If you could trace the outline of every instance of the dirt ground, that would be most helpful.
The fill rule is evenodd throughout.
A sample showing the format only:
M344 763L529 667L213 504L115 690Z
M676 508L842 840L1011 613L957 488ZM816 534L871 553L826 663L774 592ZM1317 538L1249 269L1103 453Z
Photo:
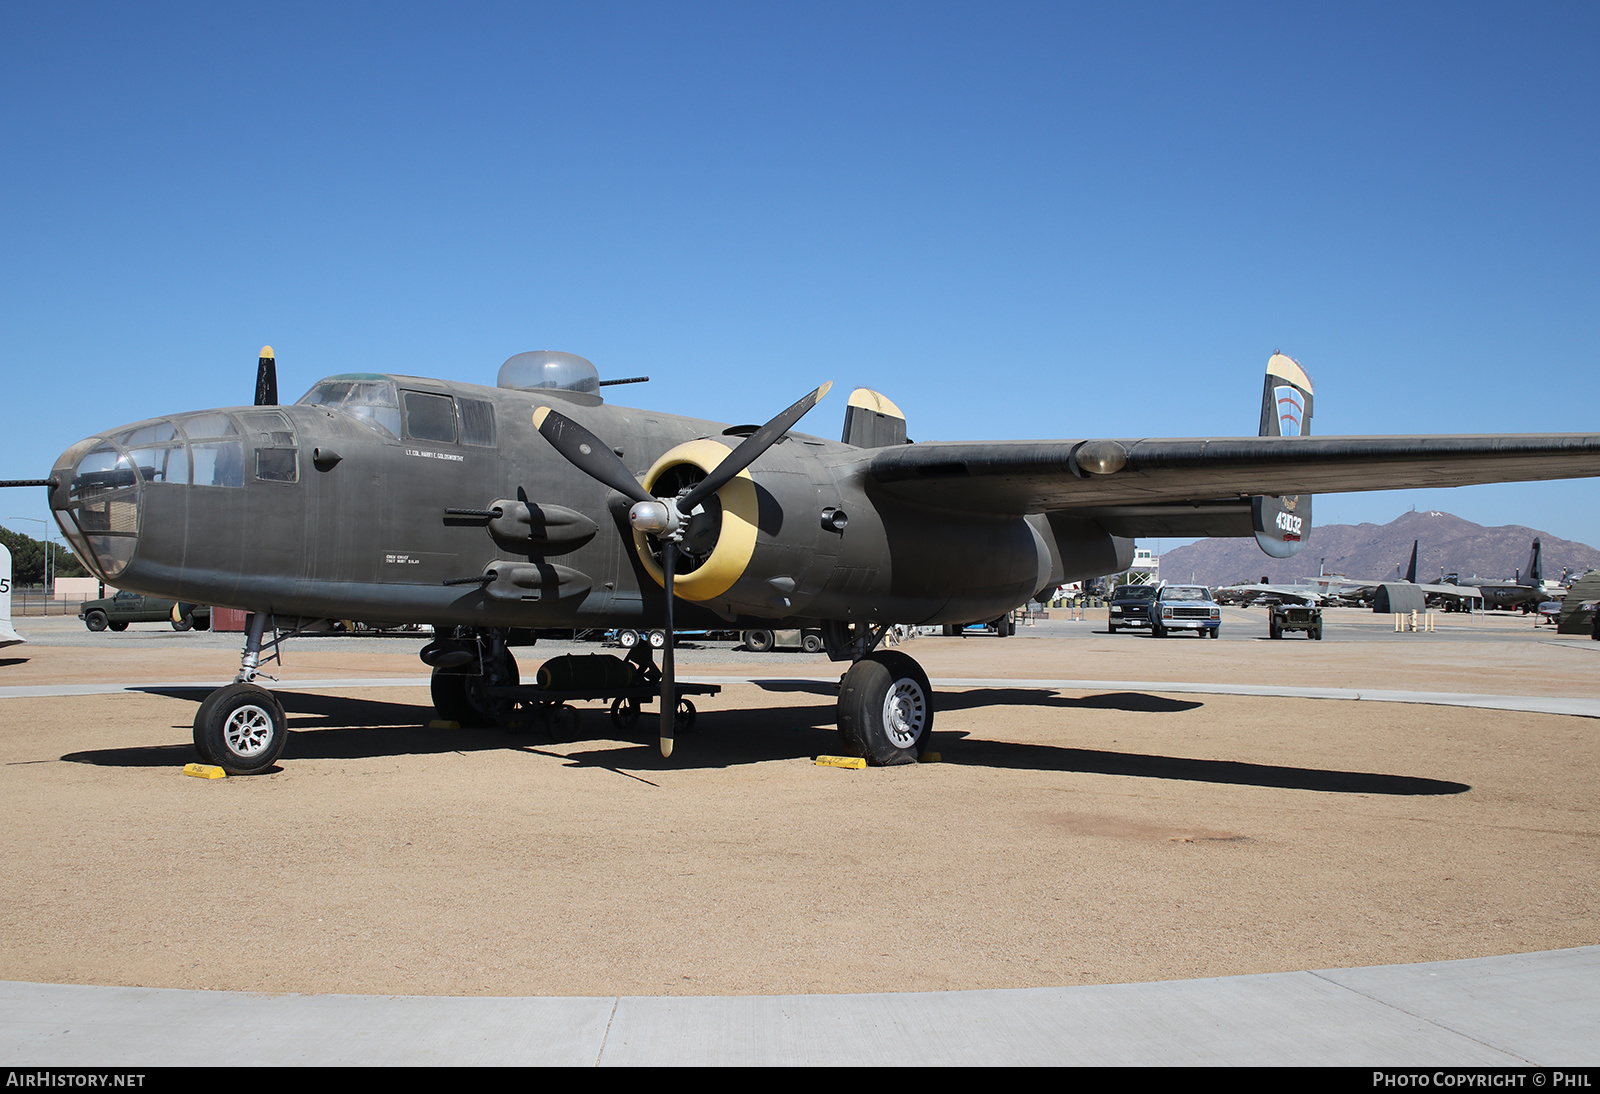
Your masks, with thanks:
M616 740L599 705L589 707L576 742L477 730L431 730L426 687L282 692L293 736L276 772L255 778L185 778L197 690L0 700L0 979L268 991L486 995L747 994L937 990L1121 982L1456 958L1600 943L1600 720L1417 705L1174 694L1148 689L937 688L936 764L858 771L815 766L814 755L836 751L832 688L825 682L734 684L702 704L698 729L668 762L643 743ZM1243 639L1254 616L1232 612L1225 642L1106 635L1092 624L1054 637L919 639L906 646L933 677L1213 681L1600 696L1600 643L1555 639L1520 625L1451 621L1438 635L1392 635L1386 619L1343 617L1326 641ZM0 650L0 685L220 679L232 674L238 655L218 650L33 647ZM291 679L418 677L415 655L350 650L290 660ZM839 668L799 655L762 670L825 677ZM751 675L752 666L700 660L684 671ZM521 653L525 679L540 655Z

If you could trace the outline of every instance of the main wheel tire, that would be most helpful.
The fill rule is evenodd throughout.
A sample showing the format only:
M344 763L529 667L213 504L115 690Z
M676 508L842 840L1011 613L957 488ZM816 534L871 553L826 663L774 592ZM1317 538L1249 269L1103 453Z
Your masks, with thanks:
M194 722L194 740L197 750L205 761L221 767L230 775L255 775L271 769L281 755L287 742L286 720L282 706L270 692L253 684L236 683L212 692L197 710Z
M117 632L125 631L129 625L127 621L115 621L108 624L109 627L112 631Z
M465 727L483 727L506 723L511 719L515 703L487 695L486 688L498 686L516 686L521 680L516 660L506 651L496 665L485 664L487 675L464 675L433 669L430 681L430 690L436 712L442 720L454 721Z
M104 612L96 610L88 613L85 619L86 628L92 632L101 632L107 628L108 620Z
M847 754L865 757L873 767L915 763L927 746L934 718L931 687L921 667L908 656L894 651L877 651L857 662L847 671L841 683L838 704L838 724L843 749Z
M772 650L775 644L775 636L771 630L753 630L744 632L744 644L749 651L765 653Z
M192 629L194 625L193 620L191 616L186 616L181 619L171 621L172 630L179 632L186 632Z
M820 634L808 633L803 636L802 645L805 652L813 654L822 652L825 646L825 642Z

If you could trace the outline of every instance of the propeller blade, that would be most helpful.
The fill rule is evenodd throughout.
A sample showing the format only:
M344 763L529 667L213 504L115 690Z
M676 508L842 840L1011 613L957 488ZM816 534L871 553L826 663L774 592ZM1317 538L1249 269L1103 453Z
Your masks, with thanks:
M675 634L674 630L673 607L677 544L670 540L662 540L662 549L665 596L665 625L666 639L663 651L660 705L660 752L663 758L670 758L673 751L676 708L674 661Z
M751 464L780 438L827 394L832 385L829 381L799 400L748 437L682 499L678 503L679 510L686 514Z
M254 405L259 406L278 406L278 392L274 350L269 346L262 346L258 362L258 373Z
M576 467L596 480L636 502L650 502L656 500L642 486L612 449L586 428L549 407L539 407L533 413L533 425L560 454Z

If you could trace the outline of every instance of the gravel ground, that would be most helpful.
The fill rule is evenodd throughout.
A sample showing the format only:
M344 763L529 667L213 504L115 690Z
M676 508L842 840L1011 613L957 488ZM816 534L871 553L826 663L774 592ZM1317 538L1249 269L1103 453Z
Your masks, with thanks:
M893 991L1105 983L1458 958L1598 943L1600 720L1440 707L1096 689L1060 692L1019 687L938 688L937 764L857 771L815 766L813 756L835 750L832 689L826 681L728 685L669 762L642 743L615 739L599 706L588 707L576 741L430 729L425 687L328 689L284 692L293 736L275 773L212 781L183 777L198 688L60 698L0 698L0 979L271 991L489 995L713 994ZM1600 643L1559 638L1522 618L1441 619L1439 633L1395 635L1386 616L1334 611L1325 641L1267 640L1261 611L1227 609L1222 642L1104 634L1104 617L1024 628L1015 639L922 637L904 646L935 677L1214 681L1600 696ZM237 665L237 636L177 634L156 624L90 636L76 620L16 620L29 645L0 650L0 684L225 680ZM419 678L418 638L297 639L286 646L285 678ZM706 644L679 657L697 675L829 677L839 671L822 656L744 653ZM517 651L525 676L561 643Z

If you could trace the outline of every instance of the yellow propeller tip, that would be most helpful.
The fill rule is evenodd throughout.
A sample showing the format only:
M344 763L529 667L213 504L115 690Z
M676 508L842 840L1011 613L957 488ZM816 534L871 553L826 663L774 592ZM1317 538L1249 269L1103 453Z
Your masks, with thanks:
M664 737L660 739L660 753L663 758L670 758L673 752L674 742L672 738L666 738Z
M817 397L818 401L825 397L833 385L833 381L830 380L823 383L818 390Z
M275 359L275 354L273 348L269 345L265 345L260 349L259 357L265 359Z
M544 421L552 409L543 405L534 410L532 417L532 422L536 429L541 428Z

